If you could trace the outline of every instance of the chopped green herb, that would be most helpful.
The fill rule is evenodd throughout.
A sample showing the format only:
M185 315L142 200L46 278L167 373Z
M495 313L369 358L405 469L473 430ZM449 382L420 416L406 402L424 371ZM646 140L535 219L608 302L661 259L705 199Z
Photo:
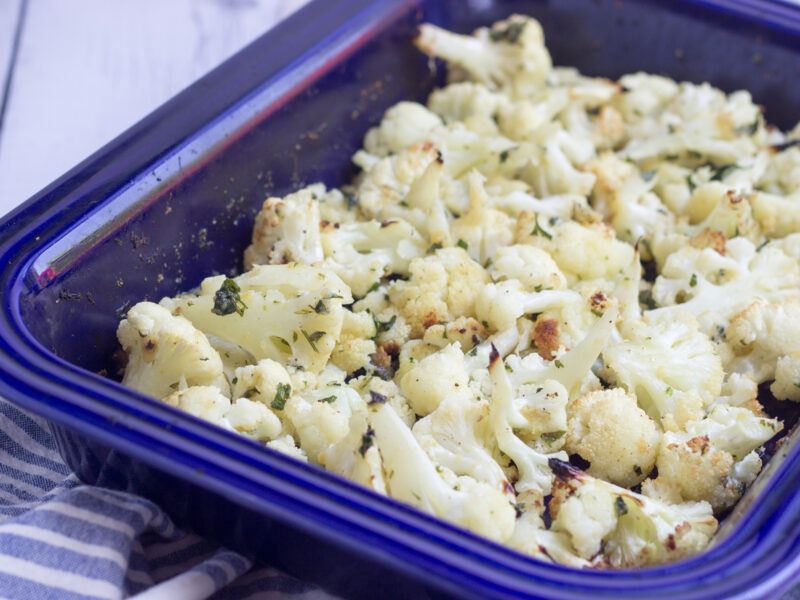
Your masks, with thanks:
M673 387L672 389L669 385L664 392L669 396L672 396L673 394Z
M770 241L771 240L765 240L764 242L759 245L756 249L756 252L760 252Z
M274 410L283 410L287 401L291 395L291 385L280 382L277 386L276 393L270 405Z
M616 516L620 517L628 513L628 509L626 504L622 497L623 496L618 496L614 503L614 508Z
M800 388L800 382L795 382L794 385L795 387Z
M357 201L355 195L351 193L347 192L343 192L343 195L347 203L348 209L351 210L357 205Z
M336 395L332 395L327 397L319 399L320 402L330 403L334 403L337 399Z
M690 279L689 285L691 286L689 287L695 287L697 284L697 277L696 273L693 273Z
M456 245L461 248L465 250L465 251L468 250L468 244L463 239L459 239Z
M742 168L738 164L735 163L726 165L719 166L709 165L712 173L711 180L713 181L715 180L720 181L724 179L728 174L734 170Z
M553 237L552 234L542 229L538 222L538 214L535 218L535 226L531 233L531 235L539 236L540 235L544 237L549 240L552 240Z
M560 360L556 359L553 364L557 367L555 368L564 368L564 366L562 362Z
M318 314L328 314L329 310L324 302L324 300L320 299L314 307L314 311Z
M488 269L493 263L491 256L489 259L488 257L483 266L485 268L483 269Z
M179 384L179 382L175 382L171 384L170 383L169 387L174 390L178 390Z
M512 367L506 362L505 364L504 362L505 370L508 372L512 373L514 372Z
M238 377L234 376L231 381L232 384L236 385L238 382Z
M382 333L390 330L394 325L397 319L397 315L393 315L388 321L383 322L379 320L375 314L370 311L372 317L376 332L374 337L378 337Z
M243 397L249 399L254 396L260 394L259 388L253 387L244 392Z
M241 299L240 294L240 288L236 282L232 279L226 278L214 296L214 305L212 309L212 313L222 316L228 315L236 312L242 317L247 306Z
M656 304L654 299L653 299L651 290L647 289L640 291L638 298L640 303L644 305L648 309L652 309L656 308Z
M467 354L468 356L472 356L473 357L477 355L478 346L474 346Z
M566 431L562 430L557 430L559 431L555 431L541 434L541 438L544 443L549 447L558 440L565 435Z
M270 341L276 346L280 349L278 350L287 353L292 353L291 347L288 341L278 336L269 336Z
M443 247L441 242L437 242L433 244L426 250L426 254L430 254Z
M591 309L592 314L593 314L598 317L602 317L602 316L604 313L600 311L595 309Z
M300 329L300 331L307 341L311 347L314 352L319 352L317 348L315 343L321 339L326 333L322 331L317 331L309 335L304 329Z
M367 290L367 294L377 291L379 288L379 281L377 281L372 284L372 286Z

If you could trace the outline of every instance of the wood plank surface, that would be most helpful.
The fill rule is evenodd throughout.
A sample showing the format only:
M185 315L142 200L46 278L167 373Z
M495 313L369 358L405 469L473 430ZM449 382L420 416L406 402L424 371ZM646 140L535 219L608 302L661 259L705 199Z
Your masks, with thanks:
M29 0L6 111L4 128L0 135L0 214L4 214L110 140L306 2L305 0L121 0ZM0 27L8 19L0 9ZM21 0L0 0L0 6Z

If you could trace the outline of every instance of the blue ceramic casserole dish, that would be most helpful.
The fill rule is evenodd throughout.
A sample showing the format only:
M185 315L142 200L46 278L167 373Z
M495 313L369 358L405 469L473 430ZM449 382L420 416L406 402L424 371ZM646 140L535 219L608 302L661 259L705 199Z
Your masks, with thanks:
M800 118L800 8L778 1L710 0L663 2L639 0L316 0L168 103L0 221L0 395L50 420L63 458L86 482L139 493L162 505L179 524L349 598L462 598L772 598L800 574L800 451L791 433L752 489L723 526L714 545L701 555L672 565L633 571L579 571L538 562L372 493L313 466L301 464L144 397L102 375L114 372L115 330L120 315L131 302L159 298L194 287L208 274L237 272L257 209L267 194L282 194L315 180L339 186L352 175L349 158L387 107L402 99L424 99L443 74L409 44L418 23L424 20L463 32L519 11L540 19L556 64L576 66L588 74L615 77L635 70L662 72L678 80L707 81L728 91L749 88L771 122L788 129Z

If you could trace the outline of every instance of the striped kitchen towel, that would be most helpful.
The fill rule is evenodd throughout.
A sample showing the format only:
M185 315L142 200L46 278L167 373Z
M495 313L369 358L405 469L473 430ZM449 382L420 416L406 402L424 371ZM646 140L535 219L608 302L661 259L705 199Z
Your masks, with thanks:
M249 560L236 553L179 530L158 506L138 496L81 484L60 458L46 422L0 399L0 597L23 600L64 599L110 599L134 597L140 600L195 599L210 598L230 600L244 598L308 600L328 600L332 597L310 584L303 583L267 567L253 568Z

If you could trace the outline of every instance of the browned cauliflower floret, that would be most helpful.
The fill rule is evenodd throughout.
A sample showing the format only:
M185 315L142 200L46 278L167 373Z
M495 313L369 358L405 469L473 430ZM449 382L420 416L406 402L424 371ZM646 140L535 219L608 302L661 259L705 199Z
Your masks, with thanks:
M388 292L393 303L398 306L411 328L411 336L418 338L422 336L427 328L436 323L453 320L459 317L475 317L475 300L484 285L489 282L489 274L460 247L438 249L434 254L412 260L409 270L412 275L408 281L398 280Z
M254 225L251 245L245 250L244 257L245 268L250 269L257 264L283 264L291 262L316 263L324 259L320 239L320 216L318 199L326 194L325 186L321 184L314 184L290 194L283 198L270 197L265 200Z
M572 403L569 409L568 429L566 443L569 454L577 454L591 463L588 473L624 487L632 487L645 479L655 464L661 433L657 425L638 405L635 395L618 388L591 392Z
M800 399L800 389L795 385L799 380L787 366L796 359L792 357L800 352L800 301L793 299L780 304L755 302L733 318L726 331L726 341L735 355L728 366L731 371L750 374L758 384L772 379L776 380L773 391L781 399ZM777 369L779 362L781 366L780 373Z
M607 224L602 222L583 225L573 221L567 221L551 224L549 220L534 213L524 212L520 215L516 226L515 241L519 243L530 244L548 251L570 283L580 280L612 279L631 262L634 250L632 246L616 239L613 228Z

